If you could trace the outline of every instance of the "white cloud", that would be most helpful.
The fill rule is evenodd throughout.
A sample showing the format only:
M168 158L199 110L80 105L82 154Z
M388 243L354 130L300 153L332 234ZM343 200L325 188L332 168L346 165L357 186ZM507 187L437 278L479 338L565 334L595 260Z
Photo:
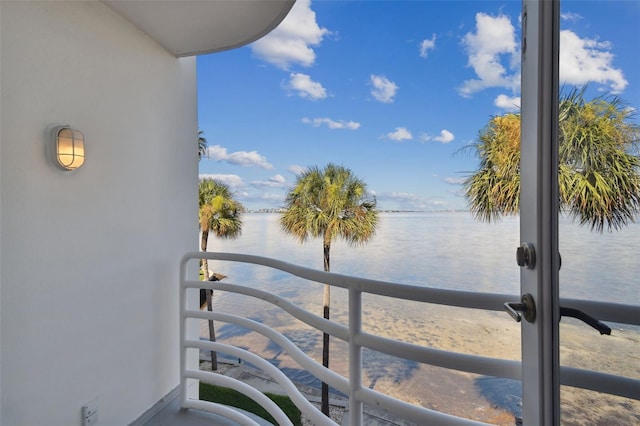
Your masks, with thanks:
M614 56L610 51L612 45L608 42L601 42L596 39L582 39L571 30L562 30L560 34L560 82L574 85L583 85L590 82L594 82L609 86L612 93L618 94L625 90L628 83L623 74L622 70L614 68L612 64Z
M520 81L519 66L519 50L514 27L511 22L509 17L502 15L495 17L479 12L476 16L476 32L466 34L463 40L463 44L468 55L468 65L472 67L478 78L465 81L458 90L461 95L467 97L486 88L495 87L508 88L515 91L519 88ZM507 58L509 70L503 64L503 57Z
M494 101L494 105L507 111L511 112L516 111L520 108L521 100L519 96L514 97L510 97L504 94L499 94Z
M308 167L297 165L292 165L287 168L287 170L290 172L295 175L299 175L308 170Z
M428 52L429 50L433 50L435 47L436 36L437 35L433 34L431 39L426 39L421 42L420 47L420 56L424 58L427 58Z
M227 149L219 145L215 145L207 148L207 153L206 157L213 160L241 166L255 166L267 169L273 169L273 166L267 161L265 157L261 155L256 151L239 151L231 153L228 153Z
M329 118L315 118L311 119L306 117L302 119L302 123L313 125L314 127L318 127L322 125L326 125L330 129L343 129L356 130L360 127L360 123L352 121L343 121L345 120L336 121Z
M403 127L397 127L394 132L391 132L386 135L389 139L397 141L408 140L414 139L410 131Z
M462 41L468 56L468 65L474 69L477 78L464 81L458 91L463 96L468 97L479 91L493 87L509 89L515 93L520 89L520 55L514 27L508 17L503 15L493 17L480 12L476 16L476 31L467 33ZM613 66L614 57L611 43L597 39L581 38L575 33L569 30L561 30L560 35L560 83L579 86L594 82L607 86L614 95L624 91L628 84L622 70ZM500 94L494 104L507 110L515 110L513 104L519 104L518 98ZM569 21L578 21L582 16L572 13L562 14L563 19Z
M316 21L316 14L311 8L311 0L297 0L287 16L278 27L264 37L255 42L251 46L253 53L258 57L286 71L293 63L307 67L314 64L316 56L312 47L320 45L324 36L330 32L325 28L321 28Z
M320 83L312 81L309 75L298 73L290 73L290 79L286 87L297 92L300 97L307 98L312 100L325 99L327 96L325 88Z
M251 185L255 187L260 187L281 188L287 185L285 178L280 174L276 174L270 178L266 181L251 181Z
M575 22L576 22L582 19L582 16L576 13L570 12L566 12L560 14L562 20L566 21Z
M384 103L392 103L397 92L398 86L387 78L383 76L371 75L370 78L370 82L374 88L371 91L371 95L377 100Z
M240 176L231 174L200 174L199 177L201 179L213 179L223 183L227 185L232 189L236 189L244 186L244 182Z
M434 141L439 142L445 144L449 143L454 140L455 137L453 133L445 129L443 129L438 136L431 136L427 134L423 134L420 139L424 142L433 140Z
M456 177L458 178L451 177L447 177L442 180L445 182L445 183L453 185L462 185L466 180L466 178Z
M440 136L436 136L436 137L432 139L437 142L448 143L452 141L454 137L453 135L454 134L447 130L443 130L441 131L440 132Z
M276 174L269 179L272 183L273 182L280 184L285 184L286 182L285 178L281 175L280 174Z
M448 143L454 140L454 134L449 131L445 129L443 129L440 134L439 136L433 138L435 141L440 142L444 144Z
M388 195L388 199L389 198L400 201L407 202L416 202L416 201L421 199L421 197L417 196L418 195L412 193L398 192L393 192Z

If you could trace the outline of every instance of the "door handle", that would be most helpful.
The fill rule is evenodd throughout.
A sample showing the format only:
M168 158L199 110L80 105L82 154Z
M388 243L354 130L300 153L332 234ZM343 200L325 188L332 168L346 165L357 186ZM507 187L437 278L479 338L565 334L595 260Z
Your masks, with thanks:
M534 300L531 294L526 294L522 295L521 299L521 303L510 302L504 303L504 307L507 313L517 322L521 321L522 316L530 323L534 322L536 317L536 309Z
M581 311L577 309L565 307L560 307L560 313L561 317L564 316L576 318L584 322L599 331L601 335L611 335L611 328L602 322L586 313Z
M515 321L520 322L523 316L529 322L534 322L536 317L536 311L534 299L529 293L522 296L521 303L509 302L504 303L504 307L506 311ZM574 308L564 307L560 307L560 316L572 317L580 320L599 331L601 335L611 335L611 328L599 320L582 311Z

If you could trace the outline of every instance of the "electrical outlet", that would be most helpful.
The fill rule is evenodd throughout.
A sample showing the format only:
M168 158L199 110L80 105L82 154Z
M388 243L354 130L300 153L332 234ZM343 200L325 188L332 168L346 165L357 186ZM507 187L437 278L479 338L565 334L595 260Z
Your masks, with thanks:
M97 424L98 418L98 401L99 400L95 399L89 402L82 407L82 426L93 426Z

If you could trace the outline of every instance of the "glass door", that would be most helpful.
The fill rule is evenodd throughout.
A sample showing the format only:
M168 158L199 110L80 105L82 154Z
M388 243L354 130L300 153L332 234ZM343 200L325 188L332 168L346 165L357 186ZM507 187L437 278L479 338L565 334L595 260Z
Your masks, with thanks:
M634 425L640 423L640 383L630 384L630 392L625 393L622 385L608 386L614 394L593 390L592 387L602 387L611 376L634 380L640 379L639 343L640 327L611 318L613 313L619 313L631 307L631 317L640 318L640 292L638 285L640 274L640 225L637 214L635 223L623 214L626 205L618 201L629 200L629 194L640 194L638 187L627 189L637 181L638 167L634 171L627 166L633 155L638 156L638 108L640 104L639 76L637 53L640 49L639 3L625 1L589 2L561 1L560 8L561 57L559 124L560 199L564 200L559 220L559 250L562 256L562 265L559 272L560 320L559 326L560 388L560 424L564 426L591 425ZM588 371L596 376L585 381L588 385L580 387L568 385L568 370ZM593 319L590 325L571 316L567 308L578 309ZM599 177L610 191L604 192L601 185L589 185ZM616 304L606 310L591 304ZM571 186L561 184L570 179L575 183ZM611 205L618 214L610 214Z
M637 186L625 186L625 175L637 173L637 168L617 173L622 157L637 155L637 125L631 114L634 98L626 108L623 99L606 93L620 94L628 82L621 71L608 63L612 57L609 40L582 39L570 30L560 31L560 19L577 19L581 14L573 10L581 2L567 2L571 10L560 11L560 1L524 1L522 17L522 56L520 245L516 258L521 268L521 301L507 304L513 316L522 319L522 407L523 425L634 424L639 420L637 344L638 340L637 307L639 303L637 287L637 250L640 239L640 228L633 220L635 207L627 207L631 217L622 214L621 200L637 195ZM625 28L638 32L633 15L639 12L624 1L606 5L597 19L617 21L617 28L609 34L625 34ZM592 145L569 159L565 158L570 135L580 132L580 146L592 141ZM577 387L559 386L578 370L594 370ZM605 324L574 306L587 306L612 320L618 318L622 324ZM576 133L566 131L566 115L588 110L575 126ZM580 204L572 207L573 199L568 192L580 178L587 182L579 194ZM576 173L570 186L565 175L559 185L559 165ZM560 93L559 79L576 87L575 92ZM597 389L599 381L610 381L605 394L586 389ZM614 213L604 212L600 222L597 211L604 204ZM605 137L593 136L609 122ZM567 113L566 98L578 99ZM584 75L569 74L567 65L581 71ZM600 88L580 87L590 80ZM612 311L627 311L632 313L615 316ZM619 44L630 43L627 37L617 39ZM597 25L607 28L608 22L591 22ZM594 4L589 4L589 16L593 17ZM566 51L560 52L560 36ZM560 57L563 61L564 73L560 73ZM613 203L602 203L608 195ZM600 68L588 68L596 61ZM559 219L559 211L568 214ZM614 193L621 186L620 196ZM595 204L590 210L589 199ZM597 186L607 185L606 191ZM577 48L576 41L584 44Z

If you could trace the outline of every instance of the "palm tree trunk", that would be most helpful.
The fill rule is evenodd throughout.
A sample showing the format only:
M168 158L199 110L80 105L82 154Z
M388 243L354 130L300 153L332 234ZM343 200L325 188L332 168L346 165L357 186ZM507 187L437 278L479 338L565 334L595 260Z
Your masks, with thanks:
M322 384L321 397L321 410L324 415L329 416L329 388L328 384L323 382ZM323 300L323 317L328 320L330 319L330 285L326 284L324 285ZM329 349L330 337L328 333L323 333L323 366L329 369ZM325 240L324 247L324 271L329 272L330 270L330 248L331 242Z
M201 243L201 249L203 252L207 252L208 238L209 230L202 230ZM206 298L207 310L212 313L212 299L213 291L207 289L205 290ZM202 265L203 275L204 281L209 281L208 259L202 259ZM214 324L212 320L208 320L209 335L210 341L214 342L216 341ZM211 356L212 370L216 372L218 368L217 361L217 353L211 350Z
M213 320L209 320L208 323L209 331L209 335L210 341L214 342L216 341L215 330ZM206 290L207 311L212 312L212 300L213 290ZM211 351L211 360L212 368L213 372L218 370L217 358L217 354L215 351Z
M208 239L208 234L209 234L208 230L202 230L201 239L201 251L205 252L207 251ZM205 281L209 279L208 272L208 260L206 259L201 259L201 267L203 272L204 278Z

